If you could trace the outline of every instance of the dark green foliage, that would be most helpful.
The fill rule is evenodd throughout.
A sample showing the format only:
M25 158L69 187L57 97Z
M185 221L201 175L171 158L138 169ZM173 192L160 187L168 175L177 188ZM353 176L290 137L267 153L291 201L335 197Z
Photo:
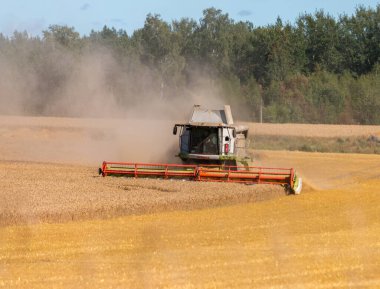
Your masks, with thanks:
M307 71L313 72L319 69L335 72L342 72L342 56L339 52L339 25L331 15L326 15L323 11L319 11L312 15L307 14L300 17L297 22L298 28L302 33L306 41L306 43Z
M137 30L130 36L124 31L104 26L101 31L92 31L89 36L80 36L73 27L51 25L43 34L43 38L31 37L25 32L15 32L11 38L0 34L0 61L10 63L20 71L29 71L33 76L34 85L26 81L34 100L32 107L26 99L25 112L43 113L52 99L58 98L77 63L84 60L87 54L110 54L117 64L115 70L105 68L106 86L122 107L138 101L138 97L131 99L133 95L147 97L152 91L164 97L176 98L192 88L200 79L214 87L225 101L245 110L238 116L246 120L259 121L262 110L265 122L356 123L380 125L380 4L374 8L358 7L354 15L341 15L338 20L322 11L299 16L293 24L285 23L279 17L273 25L258 28L248 22L235 22L220 10L213 8L205 9L199 22L185 18L168 23L158 15L148 14L143 27ZM24 77L24 72L19 76L10 70L6 76L10 78ZM125 86L125 79L131 80L132 86ZM137 81L141 78L148 79L142 84ZM0 79L0 85L6 86L7 82Z

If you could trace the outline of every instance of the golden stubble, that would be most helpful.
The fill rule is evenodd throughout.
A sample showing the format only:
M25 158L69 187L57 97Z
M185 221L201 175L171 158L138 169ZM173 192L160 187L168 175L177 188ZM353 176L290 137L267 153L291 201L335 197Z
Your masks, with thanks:
M1 285L6 288L50 287L65 288L79 286L83 288L97 287L118 288L316 288L336 287L341 288L375 288L379 286L380 250L379 202L376 190L380 181L372 180L345 190L326 190L295 196L285 196L264 202L185 212L158 213L140 216L132 216L106 220L4 227L0 229L1 234L0 251Z

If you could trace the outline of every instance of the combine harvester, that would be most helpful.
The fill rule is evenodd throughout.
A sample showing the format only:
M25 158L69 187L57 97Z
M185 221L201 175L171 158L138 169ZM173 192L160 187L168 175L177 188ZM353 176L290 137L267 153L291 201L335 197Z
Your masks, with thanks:
M234 125L230 106L226 105L220 110L212 110L203 108L199 105L195 105L189 122L184 124L175 124L173 131L174 136L180 131L179 144L180 150L178 157L182 160L182 164L129 163L125 162L112 162L104 161L101 168L99 168L99 174L105 176L109 175L137 177L155 177L167 179L183 179L197 181L206 181L240 183L247 184L266 184L281 185L285 187L289 193L300 194L302 187L302 179L297 176L293 168L272 168L248 166L246 149L247 145L248 127Z

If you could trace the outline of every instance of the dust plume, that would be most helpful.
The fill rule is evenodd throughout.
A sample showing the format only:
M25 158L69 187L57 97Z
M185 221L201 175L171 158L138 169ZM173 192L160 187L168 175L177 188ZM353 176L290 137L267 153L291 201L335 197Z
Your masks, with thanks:
M195 68L187 70L187 83L179 86L168 78L164 79L162 74L132 57L120 59L109 49L101 46L84 50L79 54L65 49L56 43L45 48L43 55L35 55L33 48L19 43L14 53L19 57L10 57L0 52L0 64L2 68L0 79L0 115L2 115L0 142L5 147L9 147L8 154L3 155L2 159L21 159L37 161L96 164L105 159L112 160L151 162L165 162L176 161L174 157L178 149L178 136L172 136L172 128L175 123L188 121L193 104L201 104L213 108L221 107L226 103L221 96L219 84L201 69ZM44 119L30 121L30 116ZM67 118L73 119L74 125ZM4 124L9 122L11 127Z

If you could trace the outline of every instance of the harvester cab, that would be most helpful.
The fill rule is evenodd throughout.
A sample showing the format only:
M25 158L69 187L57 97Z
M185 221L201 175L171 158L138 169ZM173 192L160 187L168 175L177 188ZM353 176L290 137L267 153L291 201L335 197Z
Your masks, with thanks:
M200 105L195 105L188 123L174 125L173 132L175 136L180 129L179 138L179 156L184 163L221 164L225 165L236 166L238 161L243 163L246 156L246 141L248 134L248 128L244 126L235 126L233 120L231 110L229 105L225 105L223 109L213 110L201 107Z

